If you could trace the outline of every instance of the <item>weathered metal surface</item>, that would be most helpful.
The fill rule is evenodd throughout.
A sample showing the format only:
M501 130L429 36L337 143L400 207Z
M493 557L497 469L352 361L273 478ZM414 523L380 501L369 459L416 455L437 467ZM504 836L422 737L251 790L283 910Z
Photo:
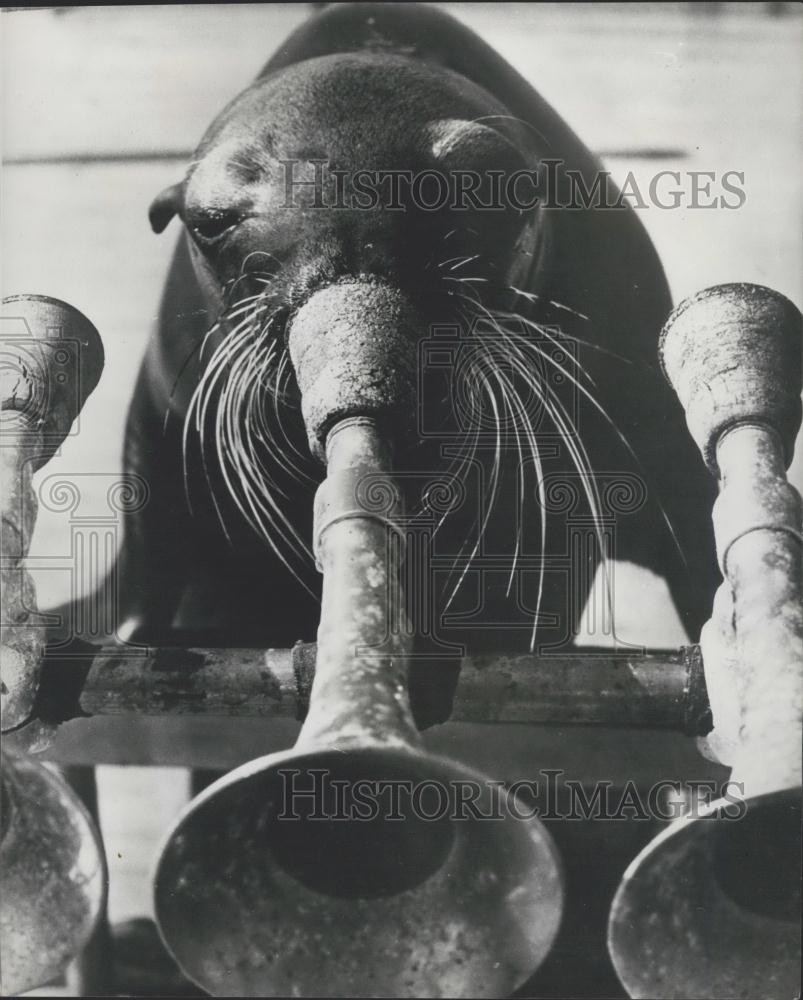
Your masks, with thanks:
M686 409L690 429L711 470L720 476L720 492L712 511L718 558L725 582L717 601L730 606L716 608L715 623L725 634L718 659L727 659L729 668L710 675L715 725L729 731L720 744L729 748L735 778L743 782L748 796L800 785L803 754L803 504L797 491L787 482L786 473L801 420L803 318L793 304L772 290L752 285L726 285L706 290L679 306L662 334L663 364Z
M327 433L337 420L355 415L387 417L392 410L395 435L412 420L415 410L416 344L424 325L406 296L390 285L373 277L362 276L358 279L342 281L317 291L295 314L290 327L288 346L302 398L301 406L311 451L323 460Z
M630 866L614 901L609 926L609 948L619 976L632 997L787 998L800 994L801 784L803 752L803 524L800 498L784 474L801 420L801 317L793 305L775 293L755 286L721 286L695 296L676 311L663 335L664 365L686 409L689 426L711 471L720 475L720 492L713 514L718 556L725 581L703 638L715 733L722 731L714 745L727 755L742 806L720 799L701 816L678 821L652 842Z
M187 975L213 995L284 995L499 996L518 987L548 954L562 913L562 880L554 844L540 822L513 818L500 783L423 750L405 690L411 631L405 626L394 539L383 517L358 514L356 488L349 497L340 478L338 491L316 506L318 554L324 581L316 667L307 717L295 748L248 763L209 787L187 807L167 839L154 877L155 911L164 940ZM329 472L364 466L372 473L388 473L389 462L374 427L350 420L346 428L330 433ZM404 800L400 785L445 793L436 810ZM486 821L459 814L456 784L471 787ZM400 790L394 804L379 800L378 786ZM310 802L310 782L321 782Z
M105 859L99 837L88 813L66 781L35 760L2 751L2 839L0 843L0 948L2 952L2 995L11 996L39 985L58 975L89 938L105 903L107 880Z
M314 529L316 555L323 578L315 673L308 712L297 745L299 749L316 746L418 748L420 742L407 695L407 666L414 636L404 613L399 574L403 551L389 522L391 507L399 507L390 473L390 455L372 423L363 419L342 420L327 436L327 476L316 495ZM360 492L360 482L366 477L376 480L378 472L382 478L377 484L385 502L379 511L370 511Z
M669 318L662 332L660 347L662 366L684 408L689 429L712 474L717 475L717 445L723 432L737 423L758 421L777 430L782 436L786 464L790 463L801 418L800 382L801 374L800 314L795 305L779 293L764 287L743 282L710 287L681 302Z
M427 718L429 724L450 720L455 722L637 726L674 729L690 735L704 735L711 727L700 649L694 645L673 650L634 654L589 649L542 658L529 654L488 654L465 657L459 662L459 678L449 671L441 679L430 661L410 664L408 683L414 716ZM74 647L71 656L56 650L44 659L39 697L33 712L43 720L56 724L87 715L194 715L305 719L315 670L316 645L300 643L291 649L244 649L174 648L131 650L121 647ZM433 699L448 709L440 718L427 710Z
M741 425L726 433L716 452L721 472L721 491L714 510L714 527L723 573L732 593L736 692L739 713L737 746L732 761L734 777L744 782L746 795L757 795L783 788L800 787L803 764L803 507L796 491L786 482L783 448L779 437L769 428Z
M146 714L198 714L297 718L299 712L297 684L292 650L154 649L145 657L132 656L128 650L109 648L94 659L78 698L78 707L88 715L139 712Z
M800 995L800 855L801 804L799 791L793 789L751 799L746 816L740 818L733 804L717 800L695 819L679 819L655 838L628 867L612 906L607 942L620 977L632 998L739 1000L787 1000ZM724 806L733 818L716 818Z
M32 474L49 460L64 439L88 395L94 390L103 368L103 349L98 333L83 315L64 302L42 296L20 296L2 300L2 342L3 362L0 368L0 512L3 527L0 540L1 565L0 632L3 636L0 660L0 708L3 732L16 727L29 717L36 694L47 631L36 621L37 603L33 580L22 564L28 551L37 513L37 501L32 485Z
M532 655L463 657L451 718L461 721L521 723L588 724L674 728L691 735L706 733L710 727L699 647L691 646L672 651L629 655L598 650L576 651L571 654L539 658Z
M156 908L162 932L183 969L213 995L388 996L504 996L528 975L549 950L560 915L560 877L554 848L537 823L505 817L504 793L482 784L487 779L444 759L384 750L373 751L370 761L357 750L305 756L290 752L252 762L209 788L181 820L161 858L156 880ZM350 761L351 779L433 781L472 781L485 791L476 806L485 813L498 812L499 821L426 823L407 815L396 821L349 823L350 837L337 820L294 823L276 818L282 804L279 768L295 768L306 786L311 768L330 769L334 777L346 778L337 758ZM318 875L330 882L323 891L317 881Z

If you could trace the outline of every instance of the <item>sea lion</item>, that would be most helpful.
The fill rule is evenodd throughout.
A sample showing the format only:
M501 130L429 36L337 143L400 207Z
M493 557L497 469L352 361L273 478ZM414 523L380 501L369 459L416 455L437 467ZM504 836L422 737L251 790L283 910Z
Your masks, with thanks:
M657 335L671 305L663 270L644 228L604 175L602 165L528 83L482 40L446 13L422 4L332 4L290 35L251 86L225 108L206 132L183 180L156 197L149 217L158 233L177 215L184 224L162 301L159 319L137 382L126 433L125 466L150 484L150 502L127 519L120 571L122 634L154 642L173 626L214 629L225 644L285 644L314 637L318 614L316 572L308 554L313 492L323 470L311 458L285 339L294 317L317 293L345 281L394 290L420 319L418 396L406 422L399 413L397 462L427 568L409 588L423 656L474 648L557 647L571 642L604 544L609 556L639 564L665 578L689 635L698 635L717 578L709 519L712 487L685 428L682 410L658 370ZM601 176L606 187L606 208L592 200Z

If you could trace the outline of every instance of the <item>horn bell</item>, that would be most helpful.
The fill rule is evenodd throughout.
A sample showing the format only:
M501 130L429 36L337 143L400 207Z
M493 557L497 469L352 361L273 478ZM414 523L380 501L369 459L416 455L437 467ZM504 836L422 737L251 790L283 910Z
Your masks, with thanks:
M499 784L444 758L416 749L349 746L282 752L248 763L220 779L189 805L167 838L155 875L155 910L162 937L186 975L213 995L390 996L505 996L527 979L549 951L558 929L562 908L562 874L553 840L539 821L514 818ZM451 810L437 818L434 799L422 795L421 808L388 815L337 817L336 782L355 790L360 782L404 781L450 789L453 782L470 782L482 792L474 804L483 818L465 819ZM330 780L316 800L299 796L295 819L285 816L288 773L298 789L309 789L322 772Z
M654 839L628 867L612 904L608 935L609 951L620 980L631 997L694 998L787 1000L800 994L801 885L801 789L793 787L745 800L746 811L736 810L733 802L721 799L711 803L694 818L680 818Z
M2 838L0 842L0 869L3 889L0 898L0 948L2 952L1 991L4 996L15 995L43 984L57 976L88 941L105 904L108 880L105 857L98 831L84 805L62 777L31 758L4 750L2 754Z

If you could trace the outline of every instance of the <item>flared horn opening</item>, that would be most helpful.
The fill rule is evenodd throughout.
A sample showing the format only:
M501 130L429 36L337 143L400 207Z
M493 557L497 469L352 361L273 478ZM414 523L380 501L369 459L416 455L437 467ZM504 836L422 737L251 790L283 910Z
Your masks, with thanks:
M166 842L155 876L155 910L164 941L187 975L213 995L392 996L505 996L528 978L549 951L558 929L562 906L562 881L555 847L541 823L515 817L498 785L445 759L405 749L353 748L280 753L245 765L211 786L187 808Z
M697 818L678 820L652 841L630 865L613 901L608 934L608 948L620 979L631 997L696 998L789 998L800 994L801 789L787 789L746 800L745 807L723 799L712 803Z
M62 972L90 938L105 902L108 879L104 853L95 825L81 802L63 778L34 760L3 751L2 763L2 840L0 844L1 893L0 898L0 949L2 956L0 993L4 996L15 995L48 982Z

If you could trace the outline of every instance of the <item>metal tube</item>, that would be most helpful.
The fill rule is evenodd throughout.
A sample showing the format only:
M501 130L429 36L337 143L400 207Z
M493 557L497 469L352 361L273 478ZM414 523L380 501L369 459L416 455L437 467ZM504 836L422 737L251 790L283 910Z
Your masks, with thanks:
M37 715L53 724L91 715L198 715L304 719L315 672L316 645L299 643L291 649L244 649L168 648L133 650L125 647L80 647L70 656L54 651L44 659ZM693 645L674 650L630 654L594 649L550 656L491 654L463 657L448 716L432 721L540 724L589 724L657 727L703 736L711 727L699 646ZM454 683L452 671L444 670L442 681L432 661L412 661L409 679L410 697L417 719L426 714L421 708L439 689Z
M329 433L327 441L327 476L315 496L314 539L316 560L324 577L315 674L310 697L310 708L297 744L299 748L318 745L407 747L420 744L410 708L405 682L412 638L402 610L404 605L398 570L402 555L394 520L402 510L392 483L390 454L372 419L353 418L340 421ZM379 512L370 511L370 491L378 488L381 495Z
M713 515L720 565L732 591L739 669L734 679L740 699L740 744L732 761L734 777L745 782L747 794L757 795L781 789L799 787L803 757L800 740L803 728L803 613L802 511L800 495L786 480L783 440L771 427L753 423L733 426L719 441L716 453L721 477L720 492Z

